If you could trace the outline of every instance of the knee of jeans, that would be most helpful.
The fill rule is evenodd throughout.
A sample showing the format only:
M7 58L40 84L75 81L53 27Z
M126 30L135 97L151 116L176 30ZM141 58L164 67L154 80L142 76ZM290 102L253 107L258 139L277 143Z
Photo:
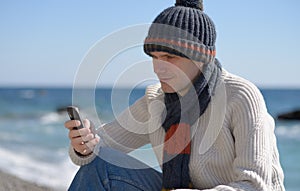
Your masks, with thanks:
M98 157L96 157L93 161L85 165L81 166L76 175L73 181L71 186L78 186L78 188L85 188L83 189L74 189L77 190L85 190L90 187L90 190L103 190L102 188L106 188L105 190L107 190L109 182L107 171L107 166L105 161ZM100 189L96 189L97 188L101 188ZM91 189L94 188L96 188L95 189Z
M104 147L105 148L101 148L101 151L97 154L98 156L94 158L94 160L87 164L80 167L80 170L83 171L94 171L98 169L106 169L108 168L106 167L111 165L111 162L109 162L109 159L116 157L114 153L117 152L113 149Z
M117 167L133 169L143 169L148 168L150 167L146 165L140 161L118 150L116 150L112 148L106 147L101 147L99 151L98 157L105 161L107 166Z

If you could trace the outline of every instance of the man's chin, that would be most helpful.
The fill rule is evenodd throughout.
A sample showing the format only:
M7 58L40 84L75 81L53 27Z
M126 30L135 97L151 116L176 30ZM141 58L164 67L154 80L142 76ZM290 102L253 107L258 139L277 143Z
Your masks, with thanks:
M174 93L176 92L182 96L186 94L190 88L191 86L191 84L184 86L184 88L174 87L174 88L167 84L168 83L161 82L161 88L164 93ZM178 89L175 89L176 88Z
M176 92L174 88L173 88L169 85L163 82L161 82L161 88L164 93L172 93Z

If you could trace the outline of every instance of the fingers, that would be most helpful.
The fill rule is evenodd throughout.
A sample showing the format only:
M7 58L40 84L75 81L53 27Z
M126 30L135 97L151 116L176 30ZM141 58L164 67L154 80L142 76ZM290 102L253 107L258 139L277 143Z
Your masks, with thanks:
M78 129L80 130L74 129L73 131L73 129L69 131L69 138L71 139L75 138L80 137L84 138L90 134L94 135L90 132L92 131L87 127L86 128ZM88 136L87 139L88 141Z
M83 121L84 127L86 127L90 128L91 125L89 120L88 119L84 119Z
M94 150L95 146L99 143L99 139L100 138L96 137L91 140L87 142L82 142L80 138L77 138L72 141L71 142L72 147L78 152L83 155L87 155L91 153ZM79 140L76 140L77 139Z
M89 120L85 119L84 121L83 119L84 127L86 127L78 130L73 128L76 127L77 127L81 125L80 121L78 120L70 120L66 122L65 122L64 126L71 131L69 133L69 137L70 139L80 136L84 136L90 133L91 132L90 129L90 124Z
M68 120L70 121L66 121L64 125L67 129L71 130L75 127L81 126L80 125L80 121L78 120Z
M80 125L80 121L76 120L70 120L66 122L65 121L65 126L68 130L69 128L69 138L71 142L71 145L75 150L83 155L86 155L91 153L96 145L97 145L99 141L99 137L95 137L94 133L91 131L90 126L90 121L86 119L84 121L83 119L84 127L86 128L78 129L72 129L75 127Z
M87 151L88 151L92 152L97 144L99 143L99 139L100 138L96 137L91 140L85 143L86 147L87 147ZM85 153L84 149L83 152L84 153Z
M89 132L87 133L80 133L80 131L79 130L75 131L77 130L73 130L69 133L70 135L69 136L72 141L73 138L75 142L76 140L76 144L78 141L78 143L83 142L88 142L95 138L95 135L90 132L90 130L86 130Z

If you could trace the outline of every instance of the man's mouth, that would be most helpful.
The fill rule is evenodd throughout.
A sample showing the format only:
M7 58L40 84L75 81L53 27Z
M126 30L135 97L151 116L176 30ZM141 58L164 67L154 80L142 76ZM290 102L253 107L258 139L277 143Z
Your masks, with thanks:
M159 77L159 80L164 82L167 81L171 80L173 77Z

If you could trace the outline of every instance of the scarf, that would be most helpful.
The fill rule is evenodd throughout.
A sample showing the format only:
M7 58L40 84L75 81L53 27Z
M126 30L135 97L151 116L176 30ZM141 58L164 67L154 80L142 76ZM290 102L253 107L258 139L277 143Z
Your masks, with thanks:
M185 95L181 96L176 93L165 93L164 101L166 108L166 116L162 125L166 133L164 142L163 161L163 190L183 188L192 188L189 172L189 165L191 150L191 142L193 133L191 127L204 112L209 104L217 82L217 80L221 74L221 65L216 58L214 62L204 65L202 73L194 80L193 85Z

